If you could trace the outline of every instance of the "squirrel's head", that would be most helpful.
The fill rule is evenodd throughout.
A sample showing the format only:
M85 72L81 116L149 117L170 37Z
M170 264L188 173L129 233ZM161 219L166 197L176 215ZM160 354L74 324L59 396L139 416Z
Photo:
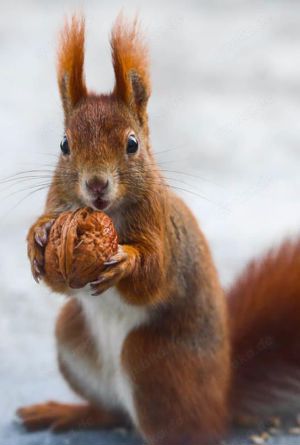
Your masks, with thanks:
M66 187L67 198L101 210L113 208L124 202L136 202L146 192L152 179L148 177L152 161L148 137L147 104L150 94L149 66L147 49L139 32L137 21L129 25L120 15L113 28L111 39L112 56L115 78L115 85L112 93L98 95L88 92L84 77L84 19L73 17L71 22L66 24L62 31L58 55L58 81L65 117L65 134L61 143L61 154L56 174L56 182L60 188Z

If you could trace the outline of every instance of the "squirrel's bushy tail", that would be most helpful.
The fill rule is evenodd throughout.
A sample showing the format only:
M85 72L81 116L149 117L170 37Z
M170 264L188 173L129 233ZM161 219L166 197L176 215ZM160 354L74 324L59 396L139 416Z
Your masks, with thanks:
M294 409L300 409L300 240L293 243L289 241L282 244L279 248L271 250L261 259L250 263L228 293L229 312L232 340L233 366L233 377L231 397L234 417L243 415L260 416L278 414L283 414Z

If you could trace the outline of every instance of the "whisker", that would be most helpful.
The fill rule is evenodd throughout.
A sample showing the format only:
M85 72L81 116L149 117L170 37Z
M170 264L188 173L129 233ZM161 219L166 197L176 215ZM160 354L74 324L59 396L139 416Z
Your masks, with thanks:
M31 163L23 163L19 165L29 165L41 167L49 167L53 169L53 171L57 170L58 169L65 171L66 167L62 165L58 165L60 164L58 162L51 164L53 163L49 163L33 162L35 163L29 162Z
M160 151L157 151L153 150L155 155L155 156L169 152L178 150L179 149L183 147L183 143L182 145L175 147L174 147Z
M9 209L8 210L3 216L0 220L0 223L4 223L2 222L6 220L4 219L7 218L13 210L14 210L23 202L31 196L36 193L45 189L46 187L42 186L44 187L37 188L39 189L34 190L29 193L15 204L14 206Z
M0 181L0 185L4 185L8 184L11 186L12 186L19 183L28 181L44 179L52 179L52 176L50 175L39 175L37 176L22 176L14 178L10 178L9 180Z
M202 199L224 210L227 210L227 207L222 204L211 199L193 190L189 190L189 189L172 184L169 184L163 181L164 180L159 181L152 179L151 181L147 180L147 184L154 185L154 186L158 185L163 187L170 188L191 194L192 195ZM132 185L132 181L128 180L124 182L124 178L121 182L125 185L129 185L128 186ZM135 189L137 189L140 191L145 191L145 188L141 186L137 186L135 183ZM174 180L171 178L164 178L168 180Z
M58 153L41 152L40 152L37 152L38 155L45 156L49 156L57 158L59 158L60 154Z
M167 173L172 173L181 175L189 177L194 179L203 181L209 183L210 183L213 185L221 188L222 186L214 181L204 177L195 175L189 173L181 172L183 171L173 170L162 169L159 171Z
M157 167L157 171L159 172L166 173L172 173L182 175L193 178L194 179L204 181L218 187L222 188L222 186L214 181L210 179L206 178L202 176L196 175L189 173L177 170L171 170L163 168L160 167L160 163L152 162L154 163L147 163L148 166L153 167ZM165 161L166 164L169 161Z
M1 198L3 201L16 195L20 193L22 193L28 190L30 190L38 188L42 186L43 187L46 189L47 188L52 184L50 183L40 183L42 184L38 184L26 187L26 188L24 187L21 189L16 190L6 195Z
M52 185L65 185L65 183L62 179L54 178L46 178L44 179L49 179L49 181L41 183L28 185L29 186L24 187L21 189L16 190L11 193L10 193L2 198L4 200L19 193L21 193L27 190L33 189L37 187L44 186L45 188L48 187L48 188ZM12 188L12 184L11 186L0 191L5 191L10 188ZM13 186L18 185L20 184L18 183L14 184L13 185ZM72 180L71 183L72 185Z
M1 187L0 189L0 193L2 193L15 188L17 186L24 184L33 185L34 182L33 179L21 179L18 181L16 181L12 183L10 183L4 187ZM49 183L51 184L50 180L52 179L50 178L44 177L46 178L34 178L39 181L42 179L49 179ZM38 186L38 184L35 184L35 186Z
M55 173L51 170L40 170L34 169L36 170L26 170L18 172L15 173L9 176L7 176L0 180L0 183L8 181L23 175L38 174L51 173Z
M50 178L50 179L56 176L58 176L66 178L66 179L71 178L75 176L75 172L69 172L64 169L59 169L59 168L55 170L43 169L26 170L15 173L2 179L0 179L0 184L3 184L19 180L20 179L28 179L26 178L32 179L39 178L37 179L44 178Z
M163 177L168 180L172 180L186 185L191 187L195 187L195 182L191 183L184 181L184 180L171 177L167 177L164 173L170 173L170 174L174 173L181 174L188 177L190 176L191 177L194 179L198 179L199 180L200 178L196 176L186 174L182 172L169 170L165 170L157 168L158 169L152 169L152 173L153 171L155 172L159 174L159 173L163 173ZM146 174L150 172L145 168L141 170L141 172ZM221 186L212 182L213 186L214 185L221 187ZM204 180L208 182L211 182L210 180L206 180L203 178L200 179Z
M198 193L184 188L172 185L170 185L171 188L185 192L200 198L224 210L228 210L227 206L225 206L225 205L210 199L203 195L201 195Z

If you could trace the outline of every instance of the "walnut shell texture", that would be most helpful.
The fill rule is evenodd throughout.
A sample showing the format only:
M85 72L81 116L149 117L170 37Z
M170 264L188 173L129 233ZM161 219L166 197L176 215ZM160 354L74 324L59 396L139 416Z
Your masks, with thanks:
M74 289L81 288L90 282L94 281L98 278L100 270L104 262L108 260L111 256L117 253L118 245L118 241L117 234L111 220L105 213L93 210L89 208L83 208L73 212L64 212L57 218L51 229L49 236L48 243L45 250L45 281L56 289L65 284Z

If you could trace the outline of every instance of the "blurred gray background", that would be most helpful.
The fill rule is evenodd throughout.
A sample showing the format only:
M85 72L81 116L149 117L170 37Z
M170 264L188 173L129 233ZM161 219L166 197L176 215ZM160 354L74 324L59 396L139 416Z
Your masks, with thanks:
M149 107L152 132L152 144L162 168L169 170L167 176L196 214L210 242L222 282L226 288L248 260L288 236L297 236L300 226L300 127L300 2L289 0L253 0L125 1L34 1L0 0L0 178L25 170L51 170L55 163L63 130L61 109L56 85L55 56L58 30L65 16L75 11L84 11L86 15L87 35L86 68L87 82L91 90L103 92L113 89L113 77L108 39L111 26L121 7L129 17L138 12L150 45L152 62L153 93ZM25 236L30 225L43 211L45 192L41 191L25 197L46 180L0 184L0 432L6 443L51 444L51 435L28 436L12 427L13 414L17 406L50 399L74 400L74 396L68 389L57 371L53 333L55 315L64 300L33 281L26 256ZM108 437L75 436L65 435L57 443L109 443ZM288 438L280 438L276 443L288 443ZM300 439L293 438L290 443L299 445Z

